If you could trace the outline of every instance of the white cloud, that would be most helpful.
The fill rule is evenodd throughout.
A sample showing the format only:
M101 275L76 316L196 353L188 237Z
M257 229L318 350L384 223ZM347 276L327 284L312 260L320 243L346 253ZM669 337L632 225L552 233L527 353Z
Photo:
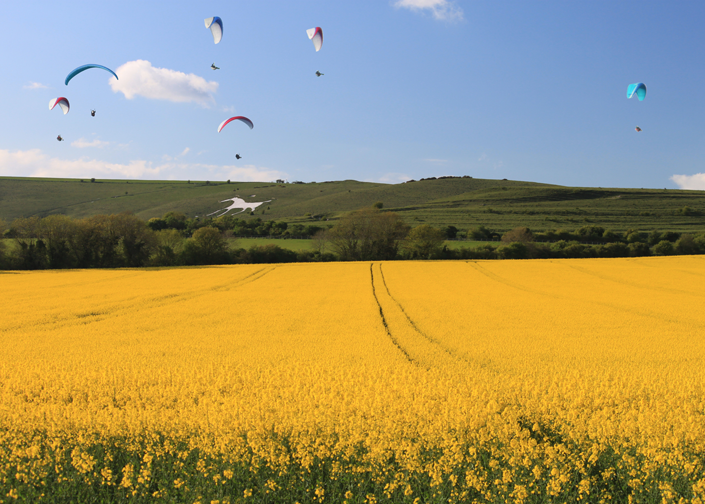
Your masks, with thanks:
M460 21L464 18L463 10L450 0L397 0L393 5L398 8L406 8L415 11L422 11L427 10L431 12L434 17L439 20L451 20Z
M172 156L165 154L162 156L162 160L166 161L170 161L175 160L186 155L189 151L190 153L190 148L186 147L181 153L176 155L177 156Z
M79 138L79 139L75 141L70 144L72 147L83 148L91 147L102 148L109 145L111 143L106 141L101 141L97 139L93 140L94 141L89 141L83 138Z
M448 160L446 159L440 159L429 158L422 160L428 162L435 164L444 164L448 162Z
M132 99L136 96L141 96L150 99L157 99L175 102L195 102L205 106L215 102L213 96L217 91L219 84L214 81L207 81L202 77L164 68L153 67L149 61L143 60L136 60L125 63L116 70L119 80L111 77L109 81L111 87L114 92L122 92L127 99Z
M26 89L46 89L49 87L47 86L37 82L29 82L29 84L24 85L23 88Z
M170 180L195 179L251 181L271 181L279 178L286 179L288 175L280 171L253 165L238 166L179 163L167 163L157 164L142 160L133 160L126 164L114 163L83 157L78 159L70 160L50 157L38 149L24 151L0 150L0 176L16 176L70 178L125 178Z
M484 153L478 158L478 162L480 162L485 161L489 159L489 156L485 153Z
M692 175L674 175L669 178L681 189L698 190L705 190L705 173L699 173Z
M411 177L405 174L399 173L395 173L391 172L393 173L388 173L381 176L377 181L382 183L386 183L393 184L405 182L412 179Z

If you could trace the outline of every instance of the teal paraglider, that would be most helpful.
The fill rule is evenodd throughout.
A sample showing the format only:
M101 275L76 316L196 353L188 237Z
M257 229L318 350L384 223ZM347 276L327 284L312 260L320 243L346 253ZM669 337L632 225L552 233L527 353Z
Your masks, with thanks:
M636 83L628 85L627 95L627 99L631 99L636 92L639 101L643 101L646 95L646 91L647 91L645 83Z
M80 73L86 70L93 68L97 68L105 70L109 72L118 80L118 77L115 72L108 68L104 66L96 64L86 64L88 65L83 65L75 69L66 76L65 85L68 85L69 81L74 77Z

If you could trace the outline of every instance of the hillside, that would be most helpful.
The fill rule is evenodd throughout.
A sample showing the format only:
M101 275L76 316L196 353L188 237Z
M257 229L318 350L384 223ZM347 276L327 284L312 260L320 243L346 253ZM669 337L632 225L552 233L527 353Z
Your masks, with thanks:
M10 222L16 218L37 215L64 214L78 218L104 213L132 212L143 219L161 216L170 211L180 211L190 217L207 215L227 206L219 201L238 196L249 202L272 200L257 209L255 217L296 222L325 219L334 220L342 213L381 202L385 209L396 211L412 226L424 223L439 227L453 225L463 230L483 225L500 232L522 225L534 230L573 229L590 223L618 231L629 229L649 230L702 231L705 227L705 192L676 190L576 188L518 181L465 178L434 179L398 184L367 183L351 180L300 184L248 183L243 182L96 180L21 178L0 177L0 219ZM256 218L242 213L242 218Z

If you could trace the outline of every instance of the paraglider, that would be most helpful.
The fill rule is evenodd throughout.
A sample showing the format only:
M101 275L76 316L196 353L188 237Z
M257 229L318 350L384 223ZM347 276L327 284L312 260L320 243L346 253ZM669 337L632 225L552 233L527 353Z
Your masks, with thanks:
M216 17L205 18L205 27L210 29L214 39L214 43L217 44L221 41L223 33L223 26L222 21L220 17L214 16Z
M628 85L627 95L627 99L631 99L636 92L639 101L643 101L646 95L647 90L645 83L636 83Z
M64 97L57 97L59 98L52 99L49 104L49 110L53 110L58 104L62 110L64 115L68 113L70 109L69 101Z
M115 72L105 66L94 64L81 65L83 66L78 67L68 74L65 80L65 85L68 85L69 81L74 77L80 73L86 70L93 68L98 68L107 71L113 75L117 80L118 77Z
M222 132L221 131L226 125L232 121L237 120L238 120L246 124L251 129L253 129L253 124L251 120L243 116L236 116L228 119L224 121L220 124L218 128L218 132Z
M237 160L241 159L241 156L239 154L235 154L237 155L235 156Z
M58 135L57 138L57 140L61 142L61 141L65 141L64 140L61 136L62 135Z
M323 33L321 27L312 28L307 30L307 34L309 38L313 42L316 52L317 52L321 49L323 41Z
M212 62L211 68L212 70L216 70L220 69L219 67L215 66L214 62L213 64Z
M91 116L94 117L95 117L96 111L92 109L91 112Z
M319 77L325 75L319 71L316 71L316 76Z
M640 132L643 130L638 126L636 126L635 129L636 132Z

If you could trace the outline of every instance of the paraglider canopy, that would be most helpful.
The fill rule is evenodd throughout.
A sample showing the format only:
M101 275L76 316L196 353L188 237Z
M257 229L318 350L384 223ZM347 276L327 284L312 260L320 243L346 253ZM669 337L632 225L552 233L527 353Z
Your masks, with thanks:
M52 99L49 103L49 110L53 110L58 104L63 111L64 115L68 113L70 109L70 105L68 101L65 97L57 97L59 98Z
M243 116L236 116L228 119L224 121L220 124L218 128L218 132L220 132L226 125L232 121L237 120L238 120L246 124L251 129L253 129L253 124L251 120Z
M636 92L639 101L643 101L646 95L647 90L645 83L636 83L628 85L627 95L627 99L631 99Z
M69 73L65 80L65 85L68 85L69 81L74 77L80 73L86 70L93 68L98 68L107 71L112 74L115 78L119 80L115 72L108 68L104 66L96 64L86 64L88 65L83 65L75 69Z
M313 42L316 52L317 52L321 49L323 41L323 33L321 27L312 28L307 30L307 34L309 38Z
M216 17L205 18L205 27L210 29L212 33L214 39L214 43L217 44L221 41L223 33L223 26L222 21L220 17L214 16Z

